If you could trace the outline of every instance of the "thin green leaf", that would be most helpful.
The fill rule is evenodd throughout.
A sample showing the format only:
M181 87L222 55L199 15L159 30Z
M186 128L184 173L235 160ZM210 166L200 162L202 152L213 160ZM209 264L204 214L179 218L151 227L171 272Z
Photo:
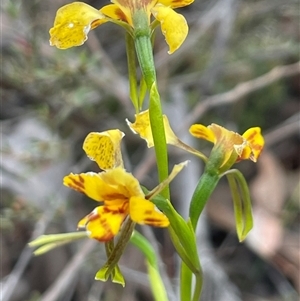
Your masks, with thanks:
M135 245L145 256L148 270L148 273L153 294L156 301L168 301L168 297L162 280L159 271L156 254L153 248L149 242L146 238L136 231L132 234L130 242Z
M136 63L135 48L134 41L131 35L127 32L126 35L126 50L127 56L128 72L129 80L130 98L132 102L135 109L136 113L138 113L140 108L140 102L137 91L137 82L136 67Z
M252 207L251 204L250 194L247 183L244 177L240 171L234 169L226 172L225 174L227 177L231 191L233 199L234 211L235 215L236 227L237 234L240 242L244 240L251 229L252 229L253 225Z
M139 109L141 110L146 96L147 90L147 86L143 76L141 76L140 83L139 91L139 95L138 99Z
M75 232L56 234L42 235L38 237L32 241L27 244L31 247L36 247L51 243L68 240L69 241L85 238L87 237L87 236L86 232L80 231L79 232Z

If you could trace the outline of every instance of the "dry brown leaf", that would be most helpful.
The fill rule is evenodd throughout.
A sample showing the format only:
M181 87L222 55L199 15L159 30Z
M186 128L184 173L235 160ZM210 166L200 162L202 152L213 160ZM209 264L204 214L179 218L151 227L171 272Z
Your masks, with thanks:
M258 162L258 175L251 184L250 187L253 203L253 208L254 226L247 239L249 246L259 254L264 257L269 257L275 254L278 249L281 245L284 230L283 229L281 218L280 218L282 210L286 197L286 184L284 171L276 157L270 151L264 151Z
M286 198L286 176L284 170L281 165L278 159L269 151L265 150L260 157L257 163L258 169L258 174L257 176L250 185L251 194L254 207L264 208L267 211L277 215L281 215L282 208Z
M281 221L278 217L267 211L258 207L259 208L254 208L253 212L254 222L254 226L252 230L249 234L246 241L249 246L257 253L264 257L268 258L272 256L276 253L278 249L281 245L283 234L283 229Z

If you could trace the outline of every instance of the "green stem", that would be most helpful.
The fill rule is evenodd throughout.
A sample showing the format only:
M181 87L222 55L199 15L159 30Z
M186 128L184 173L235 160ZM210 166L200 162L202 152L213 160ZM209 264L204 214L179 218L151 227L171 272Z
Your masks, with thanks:
M135 225L135 223L130 219L128 219L123 228L119 239L117 243L111 252L109 257L105 265L106 266L108 267L106 271L106 275L109 275L114 268L117 264L125 249L134 229Z
M191 270L184 262L181 263L180 278L180 293L181 301L196 301L200 300L201 292L202 292L203 280L203 274L201 265L199 260L198 270L193 272ZM195 278L195 286L194 290L193 299L191 294L192 288L192 274L194 274Z
M201 213L202 213L204 207L215 188L220 178L218 172L215 170L206 168L197 185L191 200L189 212L189 214L194 231L195 230Z
M195 231L200 216L210 196L214 190L220 178L218 173L216 169L212 168L207 164L206 168L197 185L191 200L189 212L192 227ZM188 270L186 265L182 264L181 271L182 277L185 277L185 287L181 286L181 292L182 296L185 294L191 294L192 280L192 271ZM200 298L202 290L203 280L202 269L199 273L195 274L196 281L192 301L198 301ZM186 298L181 300L187 300Z
M183 301L191 301L191 296L192 296L191 292L192 276L192 272L184 262L181 262L180 281L180 300Z
M156 80L156 73L154 61L153 56L153 49L151 39L151 31L150 27L148 23L148 16L144 10L139 10L134 13L133 18L133 25L134 31L133 33L136 50L137 56L141 70L143 76L147 85L149 92L152 86L152 85Z
M167 178L169 173L168 168L168 157L166 139L164 127L162 110L161 106L160 97L156 87L156 84L154 83L150 91L150 95L149 114L151 127L153 138L154 144L157 163L159 177L160 183ZM169 186L166 186L160 194L167 199L170 199L170 195Z
M149 91L156 80L156 74L153 56L153 52L152 47L150 35L140 35L142 36L137 36L135 40L135 44L137 56L141 70L142 73Z
M148 17L142 12L139 11L135 13L133 22L135 26L134 35L135 45L138 59L144 80L145 80L147 87L150 92L150 97L149 110L150 122L153 138L158 170L159 176L159 180L162 181L168 177L168 160L166 139L163 121L163 117L160 96L157 89L156 82L156 72L154 62L151 38L151 32L148 23ZM166 187L162 192L163 196L169 199L170 197L169 187Z

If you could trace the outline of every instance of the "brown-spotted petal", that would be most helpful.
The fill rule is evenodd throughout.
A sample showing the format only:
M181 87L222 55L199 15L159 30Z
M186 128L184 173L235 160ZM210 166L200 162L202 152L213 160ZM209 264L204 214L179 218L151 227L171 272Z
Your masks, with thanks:
M130 198L130 205L129 210L131 219L137 223L141 224L145 224L157 227L166 227L169 225L169 221L167 217L161 212L157 209L153 203L143 198L139 197L134 197Z
M83 148L87 155L91 160L96 161L99 167L104 170L111 169L119 166L123 167L123 162L121 152L121 148L120 144L123 137L124 133L117 129L112 129L114 130L110 130L103 132L93 132L89 133L85 140L83 144Z
M127 213L110 211L104 206L100 206L95 208L92 212L81 220L78 224L78 228L85 228L89 236L90 237L99 241L109 241L118 233L123 222L126 217Z

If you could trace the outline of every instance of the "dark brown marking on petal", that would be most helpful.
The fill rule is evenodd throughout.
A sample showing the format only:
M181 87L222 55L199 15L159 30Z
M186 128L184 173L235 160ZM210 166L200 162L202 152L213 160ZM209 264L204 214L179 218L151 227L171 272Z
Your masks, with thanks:
M98 19L91 22L91 29L93 29L100 25L102 24L100 23L104 23L102 19Z
M84 181L83 177L79 175L79 177L78 175L79 181L72 177L69 177L69 178L74 184L77 188L71 187L77 190L79 189L84 190L85 188ZM73 184L68 184L71 185Z
M79 176L79 180L82 184L83 183L85 182L84 178L80 175Z
M252 144L251 147L252 150L261 151L263 148L263 146L259 144Z
M69 187L81 193L84 193L84 190L81 188L75 185L69 183L67 184L68 186Z
M99 214L93 211L91 213L87 215L88 222L87 223L91 221L99 218Z
M128 203L126 202L124 202L121 207L119 207L117 211L113 211L114 215L115 213L119 214L123 214L127 212L128 207Z
M208 136L207 132L202 129L195 129L197 130L193 130L192 133L192 134L196 136L200 136L200 138L207 139L210 137Z
M247 136L247 141L251 142L251 140L252 142L254 138L257 134L257 131L253 131L251 135L248 137Z
M111 230L110 224L107 222L107 218L102 216L102 218L100 215L100 219L99 221L101 225L101 227L105 229L105 234L100 237L93 237L99 241L103 241L102 242L111 240L114 236L114 235Z
M106 206L104 206L103 209L103 213L108 213L112 211Z
M145 223L147 224L151 224L149 225L159 227L165 224L165 221L160 220L152 218L147 218L146 220L145 218Z
M128 210L128 202L126 201L124 201L121 206L117 207L116 210L110 208L108 207L113 205L106 206L104 205L103 209L105 213L111 212L113 214L121 214L119 213L123 214L127 212ZM112 201L111 201L112 203L114 202Z
M121 208L122 209L122 213L124 213L128 211L129 203L128 202L124 202Z
M128 198L123 194L117 192L113 192L115 193L112 193L108 195L109 199L106 201L113 201L119 199L119 200L126 199Z
M128 21L125 14L124 13L120 8L119 8L115 10L115 14L116 14L119 20L126 22L128 22Z

